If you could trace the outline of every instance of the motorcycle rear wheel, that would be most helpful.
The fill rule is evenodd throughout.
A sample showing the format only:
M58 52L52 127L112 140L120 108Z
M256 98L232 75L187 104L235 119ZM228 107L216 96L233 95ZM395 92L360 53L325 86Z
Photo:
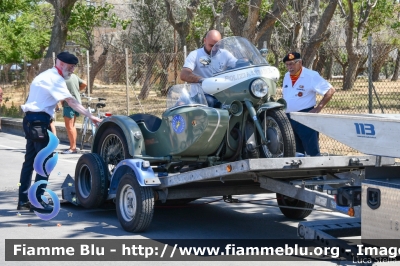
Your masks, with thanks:
M296 152L295 138L291 127L290 122L287 117L283 110L277 109L272 109L267 111L260 114L259 119L265 136L269 142L267 145L260 145L260 157L266 158L294 157ZM259 135L259 143L261 143L261 138Z

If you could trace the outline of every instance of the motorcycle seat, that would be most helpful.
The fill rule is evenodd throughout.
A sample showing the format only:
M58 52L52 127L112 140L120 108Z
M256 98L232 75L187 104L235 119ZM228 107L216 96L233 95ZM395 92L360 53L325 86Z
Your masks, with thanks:
M136 114L129 116L137 123L143 123L150 132L156 132L159 128L161 124L162 120L158 117L150 114Z

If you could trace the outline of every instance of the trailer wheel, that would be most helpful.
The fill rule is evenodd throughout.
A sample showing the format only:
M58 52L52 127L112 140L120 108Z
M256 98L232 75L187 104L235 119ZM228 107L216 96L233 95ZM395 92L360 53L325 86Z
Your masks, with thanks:
M152 220L154 209L154 199L153 190L149 187L144 187L140 186L134 173L128 172L123 175L119 183L116 196L116 208L118 219L124 230L131 232L141 232L146 230L149 226Z
M261 157L266 158L293 157L295 156L296 151L295 138L291 127L290 122L287 117L283 110L277 109L272 109L262 113L259 118L261 122L261 126L263 130L265 136L269 142L267 145L261 145L260 147ZM261 143L261 139L259 136L259 143Z
M93 153L89 153L81 156L78 161L76 166L75 173L75 185L76 195L80 205L86 208L94 208L98 207L103 204L106 199L108 195L109 180L108 179L108 170L105 164L99 154Z
M112 127L108 127L102 134L99 141L99 151L98 149L100 155L103 159L107 166L110 174L113 172L117 164L121 161L125 159L132 158L131 154L130 156L126 138L120 128L116 126Z
M277 198L277 202L282 213L282 214L288 218L293 219L299 219L297 220L303 219L310 215L314 206L315 205L306 202L289 197L278 193L276 193ZM287 207L306 208L304 209L300 209L284 208Z

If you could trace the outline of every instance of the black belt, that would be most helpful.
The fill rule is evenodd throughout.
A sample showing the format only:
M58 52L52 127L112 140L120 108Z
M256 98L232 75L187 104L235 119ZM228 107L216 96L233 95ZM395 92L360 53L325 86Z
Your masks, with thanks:
M313 109L314 109L314 106L311 107L297 111L298 112L308 112Z
M44 112L35 112L27 111L29 112L25 112L25 114L39 114L46 115L50 117L50 115L48 113Z

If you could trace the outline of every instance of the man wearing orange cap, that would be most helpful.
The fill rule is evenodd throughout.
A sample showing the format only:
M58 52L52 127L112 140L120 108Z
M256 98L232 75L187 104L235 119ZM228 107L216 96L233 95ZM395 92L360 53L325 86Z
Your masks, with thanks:
M318 72L306 68L302 66L301 54L295 52L291 52L284 57L283 60L288 71L284 77L282 86L283 98L286 100L287 104L286 112L292 126L296 141L296 152L305 154L311 156L316 156L320 155L320 152L318 140L318 132L290 118L290 112L302 112L319 113L322 109L330 100L335 92L335 90L332 85L320 76ZM316 102L316 94L324 95L322 99L317 105Z

